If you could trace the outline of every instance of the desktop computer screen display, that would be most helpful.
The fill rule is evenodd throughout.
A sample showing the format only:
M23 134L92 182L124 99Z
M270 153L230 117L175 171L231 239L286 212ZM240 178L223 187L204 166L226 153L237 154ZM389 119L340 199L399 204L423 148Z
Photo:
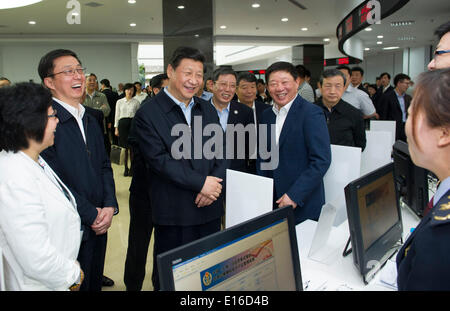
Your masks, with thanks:
M361 273L367 281L378 271L373 268L378 268L383 265L386 261L396 250L395 244L402 239L402 223L397 191L395 187L394 178L393 163L390 163L350 183L345 189L348 217L354 262L359 268Z
M249 221L157 256L162 291L163 290L190 291L274 291L278 290L287 291L302 290L300 268L295 229L295 223L293 218L292 207L279 209Z

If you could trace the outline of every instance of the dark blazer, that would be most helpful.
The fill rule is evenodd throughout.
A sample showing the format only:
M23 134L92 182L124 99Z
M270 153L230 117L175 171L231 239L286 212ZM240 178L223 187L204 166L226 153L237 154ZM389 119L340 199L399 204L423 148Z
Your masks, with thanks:
M450 268L449 264L450 252L450 245L449 241L450 231L450 189L422 220L401 248L396 258L398 275L397 281L398 285L398 290L417 290L450 291Z
M256 120L257 126L259 123L260 118L261 120L262 114L266 109L271 108L272 108L272 106L261 101L257 100L256 99L254 105L255 103L256 115Z
M380 120L389 120L396 121L396 140L401 140L406 141L405 128L404 130L405 125L403 121L402 115L402 111L394 88L390 91L386 91L379 101L379 109ZM405 93L404 97L405 103L405 109L407 113L407 111L411 102L411 97Z
M240 146L238 143L238 136L235 131L233 141L234 147L234 151L232 159L228 159L228 164L227 168L243 172L252 173L256 173L249 171L249 161L251 151L250 146L250 137L246 132L244 146ZM228 117L227 124L233 125L242 124L244 128L251 123L253 126L250 130L254 130L254 121L253 110L244 104L238 102L232 101L230 104L230 109ZM238 149L244 147L245 147L245 157L241 159L238 158ZM227 145L227 150L229 148Z
M383 90L383 86L380 86L377 90L372 99L374 105L378 114L380 114L380 110L379 105L381 99L383 95L390 91L394 89L391 85L390 85L384 93Z
M76 120L65 108L58 103L54 101L53 108L57 110L59 121L56 131L54 145L43 151L41 155L73 193L77 203L77 208L80 215L84 233L86 235L97 216L96 206L101 208L111 206L116 208L116 214L118 211L118 204L116 199L113 175L109 158L106 153L103 140L103 134L97 120L91 115L92 111L87 109L82 119L86 138L86 144L84 141L80 130Z
M119 98L119 95L115 92L108 88L102 90L102 92L107 98L108 103L111 109L111 111L107 118L106 117L106 122L111 124L114 125L115 117L115 111L116 103Z
M330 141L327 126L321 108L305 100L301 96L297 96L291 106L282 129L279 140L279 163L271 170L262 170L261 163L270 161L261 158L261 146L259 146L257 169L259 175L274 178L274 202L285 193L298 205L294 211L297 224L307 219L318 220L322 207L325 202L323 178L331 163L331 156ZM270 124L275 127L276 116L271 108L264 111L260 124L267 124L268 149L270 149Z
M136 134L140 150L152 173L150 184L150 197L152 209L153 222L158 225L190 226L203 224L219 218L223 215L223 194L209 206L198 208L195 204L195 198L202 188L207 176L215 176L223 179L222 185L225 186L225 171L227 163L225 159L214 158L208 161L202 153L199 158L193 156L199 147L195 148L195 141L200 141L203 146L211 137L202 135L204 128L209 124L215 124L220 125L217 113L211 103L195 97L193 106L190 132L192 136L184 147L192 149L190 159L181 158L177 160L172 155L171 151L173 143L181 139L180 134L171 135L172 128L179 123L188 126L181 108L162 90L148 102L141 106L134 118L136 126ZM198 116L202 118L201 128L193 119Z

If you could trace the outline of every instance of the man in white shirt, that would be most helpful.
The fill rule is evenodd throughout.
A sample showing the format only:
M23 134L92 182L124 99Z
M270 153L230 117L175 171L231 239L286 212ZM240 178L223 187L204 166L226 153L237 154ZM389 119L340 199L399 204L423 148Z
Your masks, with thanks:
M146 93L142 92L142 84L138 81L134 83L134 85L136 90L136 94L135 94L134 98L138 100L140 104L146 99L148 95Z
M299 81L298 94L309 102L314 103L315 99L314 98L314 91L310 84L306 81L306 75L307 69L302 65L297 65L296 68L299 74Z
M345 90L343 95L341 99L350 104L361 111L363 115L364 119L378 118L375 108L369 96L364 92L358 89L354 88L351 84L351 73L352 73L350 68L346 66L340 66L336 68L341 71L344 75L346 80Z

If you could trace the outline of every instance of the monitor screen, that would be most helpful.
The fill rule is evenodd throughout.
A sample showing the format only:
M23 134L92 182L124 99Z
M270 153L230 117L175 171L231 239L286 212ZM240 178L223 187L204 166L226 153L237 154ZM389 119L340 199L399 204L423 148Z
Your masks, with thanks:
M292 208L288 207L272 212L165 253L157 257L162 290L191 291L287 291L302 290L299 259Z
M347 207L347 211L351 242L354 262L364 277L364 281L368 282L379 269L395 252L402 235L402 223L397 190L395 186L394 177L394 164L390 163L349 183L345 189Z

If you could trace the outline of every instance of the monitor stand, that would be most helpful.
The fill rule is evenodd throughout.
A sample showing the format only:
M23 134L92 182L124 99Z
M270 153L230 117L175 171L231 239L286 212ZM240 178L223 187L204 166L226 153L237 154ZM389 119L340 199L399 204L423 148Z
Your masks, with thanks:
M322 208L308 255L308 258L315 261L328 265L334 262L336 258L339 251L335 245L329 243L330 238L330 234L333 228L333 224L335 220L337 212L336 206L332 203L326 203Z

